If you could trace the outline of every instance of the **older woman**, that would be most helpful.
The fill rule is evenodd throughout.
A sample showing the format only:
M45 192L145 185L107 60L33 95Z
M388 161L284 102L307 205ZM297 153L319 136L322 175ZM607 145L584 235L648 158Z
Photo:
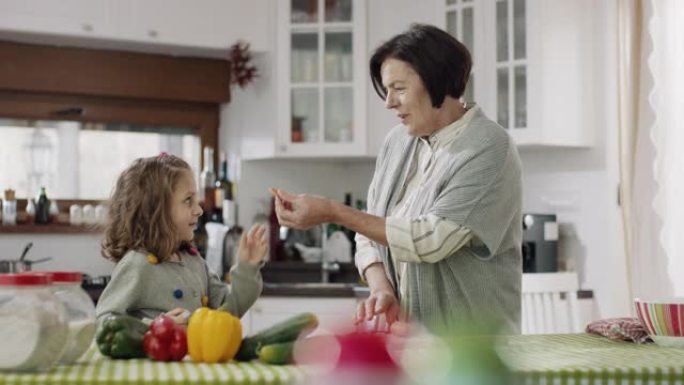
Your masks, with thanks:
M413 25L408 31L396 36L377 48L370 61L370 73L375 90L401 121L387 136L378 156L374 176L368 191L368 212L361 212L326 198L303 194L298 196L275 188L277 214L282 225L304 228L327 222L340 224L357 232L356 266L370 287L370 297L358 307L357 320L366 320L383 313L389 323L403 317L421 322L431 328L445 328L459 321L478 322L483 319L504 323L510 331L518 331L520 322L521 248L521 167L516 147L504 129L486 117L479 107L467 105L459 100L463 93L471 70L471 58L467 48L443 30L427 25Z

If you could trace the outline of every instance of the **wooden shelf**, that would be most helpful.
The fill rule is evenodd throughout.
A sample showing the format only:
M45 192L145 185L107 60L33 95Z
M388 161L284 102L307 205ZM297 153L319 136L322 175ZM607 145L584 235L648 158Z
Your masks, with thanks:
M22 224L11 226L4 226L0 225L0 234L94 234L101 233L103 230L101 226L97 225L81 225L59 224L52 223L43 225L37 224Z

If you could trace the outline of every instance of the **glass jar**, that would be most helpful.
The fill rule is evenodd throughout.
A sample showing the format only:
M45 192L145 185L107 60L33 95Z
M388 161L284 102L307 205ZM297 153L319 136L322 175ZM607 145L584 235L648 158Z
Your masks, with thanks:
M66 344L66 348L62 357L58 362L62 364L72 364L86 352L92 343L96 328L95 307L93 302L87 293L81 288L82 278L82 273L78 272L50 272L48 273L52 280L52 290L56 297L61 301L64 306L66 314L68 330Z
M67 325L64 307L51 290L51 279L47 274L33 273L29 274L0 274L0 342L0 370L7 371L41 371L48 370L61 358L67 339Z

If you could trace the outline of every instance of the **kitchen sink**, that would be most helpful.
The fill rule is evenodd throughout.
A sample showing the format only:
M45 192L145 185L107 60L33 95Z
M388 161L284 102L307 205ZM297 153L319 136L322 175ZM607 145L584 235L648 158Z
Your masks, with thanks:
M264 283L264 289L263 294L269 296L291 296L314 297L356 297L366 289L367 293L367 287L354 283L333 283L311 282L290 282L286 283Z

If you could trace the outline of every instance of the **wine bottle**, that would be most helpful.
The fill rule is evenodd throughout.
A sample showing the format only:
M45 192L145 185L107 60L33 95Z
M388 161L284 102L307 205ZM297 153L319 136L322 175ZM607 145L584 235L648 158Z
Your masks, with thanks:
M39 195L36 201L35 224L48 224L50 221L50 202L47 196L45 187L41 187Z
M235 207L233 193L233 185L228 176L228 164L227 157L225 152L220 152L220 161L219 178L216 182L214 191L215 211L213 220L217 222L222 222L232 228L235 224Z
M211 218L214 208L214 192L216 177L214 170L214 148L207 146L204 149L204 166L200 176L200 200L202 203L203 209Z
M209 220L209 216L207 212L203 212L203 213L198 219L197 227L195 228L194 233L193 241L200 254L203 258L206 258L206 254L208 247L208 234L205 226L208 220Z

